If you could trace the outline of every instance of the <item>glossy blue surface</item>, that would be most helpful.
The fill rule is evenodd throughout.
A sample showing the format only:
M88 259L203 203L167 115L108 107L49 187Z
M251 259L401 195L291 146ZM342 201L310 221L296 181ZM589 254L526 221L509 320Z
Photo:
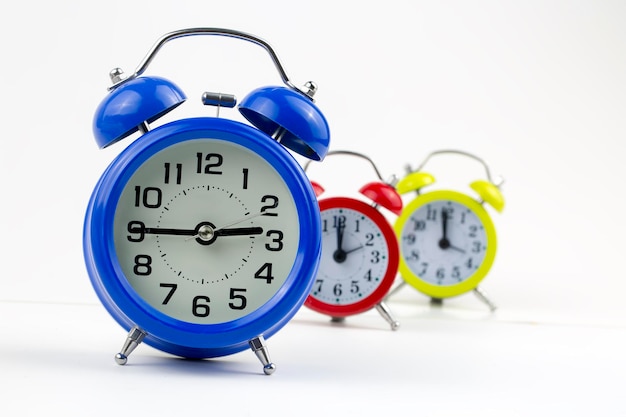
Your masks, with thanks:
M239 106L240 113L255 126L270 136L280 135L279 142L290 149L310 159L318 161L324 159L329 147L330 135L328 124L324 116L314 103L302 94L286 87L263 87L253 91L244 98ZM278 133L281 128L285 129L283 133Z
M147 133L127 147L108 167L95 187L87 208L84 227L83 246L86 265L93 287L104 306L120 325L127 330L136 325L148 333L143 342L163 351L188 358L204 358L228 355L248 348L248 341L259 335L269 337L286 324L303 304L310 291L318 266L321 249L320 239L321 235L319 209L312 188L301 167L281 145L256 129L235 121L211 118L196 118L176 121L159 127ZM116 206L123 190L132 175L142 163L164 148L184 141L210 137L233 142L246 147L268 161L281 175L294 197L299 215L300 227L300 240L294 265L283 286L269 302L246 317L226 323L207 325L188 323L164 315L143 301L125 279L115 253L113 227Z
M124 83L110 92L101 103L95 113L93 121L93 130L96 141L100 148L106 147L128 136L137 131L142 123L151 123L184 102L186 97L180 88L169 80L159 77L153 76L149 77L139 77Z

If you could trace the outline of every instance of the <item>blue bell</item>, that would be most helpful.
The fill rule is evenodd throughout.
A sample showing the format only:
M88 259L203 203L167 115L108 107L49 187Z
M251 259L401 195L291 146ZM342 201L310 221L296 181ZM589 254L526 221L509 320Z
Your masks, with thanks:
M151 123L183 103L187 99L180 88L170 81L160 77L149 76L151 77L139 77L124 82L112 91L101 103L97 109L93 121L93 132L99 147L104 148L134 133L147 123Z
M318 161L323 159L328 151L330 136L328 124L324 116L311 99L296 91L285 87L262 87L253 91L244 98L239 106L240 113L251 123L260 130L269 135L291 150L310 159Z

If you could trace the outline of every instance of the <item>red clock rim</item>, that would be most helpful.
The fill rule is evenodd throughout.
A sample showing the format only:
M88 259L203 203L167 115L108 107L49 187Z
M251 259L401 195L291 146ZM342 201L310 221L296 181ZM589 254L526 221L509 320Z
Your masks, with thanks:
M326 303L319 300L310 295L306 298L305 305L309 308L320 313L328 315L332 317L345 317L362 313L371 309L382 300L389 291L394 282L398 271L399 259L399 245L393 227L380 211L363 201L347 197L332 197L319 200L320 212L330 209L344 208L353 210L361 213L371 219L381 231L389 249L388 260L388 268L377 289L371 294L363 299L351 304L339 305Z

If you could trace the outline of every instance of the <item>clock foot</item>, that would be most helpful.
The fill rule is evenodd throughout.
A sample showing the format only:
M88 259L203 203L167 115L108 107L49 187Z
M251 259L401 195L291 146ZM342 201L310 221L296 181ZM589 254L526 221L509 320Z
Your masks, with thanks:
M271 375L276 369L275 363L272 363L270 358L269 353L264 337L261 335L251 340L250 339L249 344L252 350L263 365L263 370L266 375Z
M396 331L401 324L394 318L392 313L387 304L383 301L382 301L376 305L376 309L381 315L390 325L392 330Z
M130 330L125 342L122 348L121 352L115 355L115 360L117 364L121 365L125 365L127 362L128 355L130 355L135 348L142 342L146 335L147 334L136 326Z
M345 322L345 317L331 317L331 322L334 323L341 323Z
M497 307L488 297L485 292L476 287L473 291L478 298L488 306L491 312L496 311Z
M430 302L431 306L440 307L443 305L443 299L441 298L434 298L434 297L430 299Z

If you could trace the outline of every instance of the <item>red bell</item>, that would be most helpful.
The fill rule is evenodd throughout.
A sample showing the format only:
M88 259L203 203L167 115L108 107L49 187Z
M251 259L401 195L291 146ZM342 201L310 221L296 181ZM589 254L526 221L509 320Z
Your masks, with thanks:
M359 192L370 199L375 203L389 210L395 214L400 215L403 205L401 197L395 189L391 185L380 182L371 182L366 184L359 189Z

